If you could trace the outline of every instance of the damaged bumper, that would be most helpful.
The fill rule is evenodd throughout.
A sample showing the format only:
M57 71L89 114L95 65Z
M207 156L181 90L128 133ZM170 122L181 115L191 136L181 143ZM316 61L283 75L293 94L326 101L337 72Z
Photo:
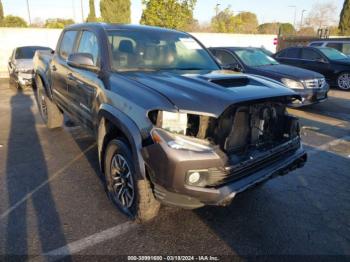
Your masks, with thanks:
M307 155L301 144L299 138L295 138L261 154L250 158L234 165L228 165L228 158L222 151L217 149L199 151L181 150L170 148L167 144L163 143L153 144L143 148L143 156L148 168L149 174L154 186L154 192L157 199L165 204L179 206L183 208L197 208L206 205L225 205L229 204L236 194L241 192L263 181L279 175L284 175L290 171L303 166L306 161ZM192 184L188 176L194 173L198 173L201 176L196 185Z

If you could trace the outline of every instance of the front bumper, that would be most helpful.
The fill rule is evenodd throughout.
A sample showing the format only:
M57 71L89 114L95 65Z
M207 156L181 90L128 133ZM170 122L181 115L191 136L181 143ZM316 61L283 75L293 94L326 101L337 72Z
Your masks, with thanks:
M165 204L178 206L191 209L200 207L206 205L226 205L231 202L235 195L263 181L274 177L278 175L283 175L294 169L302 166L306 161L307 156L298 139L296 146L289 142L279 146L280 148L270 150L264 161L255 161L254 165L251 163L238 174L230 170L239 170L241 163L235 166L225 166L226 161L225 156L213 152L195 152L171 149L167 145L155 144L148 146L143 149L143 156L148 168L149 174L154 186L154 193L156 198ZM221 176L224 178L220 184L208 187L191 186L186 183L186 175L189 170L215 170L209 174L215 177Z
M33 83L34 78L34 74L30 73L25 73L17 72L19 73L15 73L15 79L17 83L21 86L31 86Z
M298 90L294 90L297 94L301 96L302 100L300 101L296 101L292 104L288 106L293 107L300 107L309 105L326 101L328 97L329 86L330 85L326 84L321 88L308 89Z

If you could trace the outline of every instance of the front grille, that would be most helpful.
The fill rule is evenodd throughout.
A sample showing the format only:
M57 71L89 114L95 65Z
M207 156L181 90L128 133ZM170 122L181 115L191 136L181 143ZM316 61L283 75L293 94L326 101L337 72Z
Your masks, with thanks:
M320 79L315 79L305 80L303 81L305 85L306 88L315 89L319 89L323 87L325 83L326 82L324 78L318 78Z

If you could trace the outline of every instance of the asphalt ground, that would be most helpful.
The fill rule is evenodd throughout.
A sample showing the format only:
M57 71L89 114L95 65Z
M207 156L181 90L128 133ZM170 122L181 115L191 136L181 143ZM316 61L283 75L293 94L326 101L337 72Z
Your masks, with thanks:
M129 259L124 255L164 255L163 259L178 260L172 255L209 255L223 259L239 259L266 258L287 259L325 259L350 260L350 92L330 91L328 102L289 112L301 118L303 142L309 153L309 158L305 167L282 177L275 178L260 186L239 194L229 207L204 207L195 211L163 206L157 218L143 226L135 224L119 213L107 199L100 177L95 140L76 125L53 131L47 130L40 118L32 91L19 92L8 84L8 80L1 79L0 84L0 260L66 260Z

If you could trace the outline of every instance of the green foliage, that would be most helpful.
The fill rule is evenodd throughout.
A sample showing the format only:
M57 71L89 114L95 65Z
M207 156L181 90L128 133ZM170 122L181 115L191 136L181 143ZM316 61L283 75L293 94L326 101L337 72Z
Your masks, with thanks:
M338 27L336 26L331 26L327 29L329 29L329 35L332 36L336 36L340 35L340 32Z
M345 0L343 6L340 16L339 27L339 33L342 35L350 35L350 0Z
M101 15L103 19L104 22L111 23L130 23L131 21L131 11L130 9L131 5L130 0L101 0L100 3L100 7Z
M283 23L281 24L280 25L280 31L282 35L292 35L296 33L296 31L293 25L289 23Z
M1 0L0 1L0 22L4 19L4 15L3 6Z
M0 26L3 27L27 27L27 24L25 20L20 17L16 16L8 15L4 17L0 23Z
M316 34L316 33L313 27L311 26L305 26L307 27L302 27L300 30L299 28L298 35L305 36L315 36Z
M193 10L196 4L196 0L143 0L143 4L147 7L143 11L140 23L146 25L157 26L181 30L189 30L196 26L196 22L193 17Z
M234 12L233 12L229 6L223 10L219 12L217 8L217 15L212 18L211 23L212 30L215 32L226 33L257 33L258 22L257 17L254 13L248 12L242 12L234 16Z
M50 19L46 20L45 25L46 28L63 28L67 26L75 23L74 20L70 19L62 19L58 18L56 19Z
M212 18L211 23L212 30L215 32L222 33L232 33L237 32L238 24L238 20L234 15L233 11L228 7L223 10L217 13L217 15Z
M95 7L95 5L94 0L89 0L89 14L86 21L89 22L97 22L98 20L96 16Z
M276 22L274 23L266 23L259 25L257 29L259 34L278 34L279 30L280 23L276 23Z

